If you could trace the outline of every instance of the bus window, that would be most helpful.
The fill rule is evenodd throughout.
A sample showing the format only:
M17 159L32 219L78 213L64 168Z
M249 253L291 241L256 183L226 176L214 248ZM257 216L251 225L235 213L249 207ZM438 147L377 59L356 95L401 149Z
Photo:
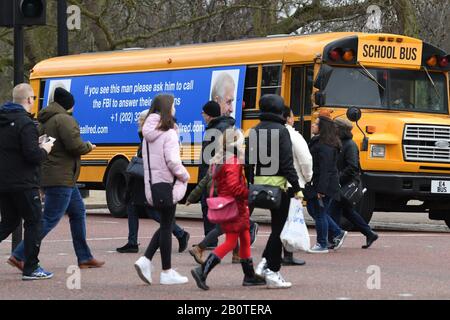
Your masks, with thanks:
M257 88L258 70L258 66L248 66L247 69L246 74L244 94L244 105L245 109L255 109L256 107Z
M304 115L311 115L312 103L311 97L312 95L313 90L314 74L314 67L312 66L307 66L306 69L306 77L304 101Z
M281 85L282 65L266 65L262 67L262 75L261 92L261 96L268 94L281 94Z
M303 95L303 91L304 87L303 85L304 79L304 67L293 67L291 70L291 89L290 106L295 116L301 116L301 103Z

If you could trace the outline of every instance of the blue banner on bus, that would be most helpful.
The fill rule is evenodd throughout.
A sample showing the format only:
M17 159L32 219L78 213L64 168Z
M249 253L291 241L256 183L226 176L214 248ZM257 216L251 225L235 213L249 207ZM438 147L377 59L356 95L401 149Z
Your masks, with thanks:
M70 78L48 79L46 83L43 106L47 106L52 99L52 95L56 87L63 87L74 95L75 101L74 116L79 123L83 140L98 144L128 144L139 143L139 138L137 132L137 122L140 112L148 110L154 97L159 94L165 93L174 94L175 100L176 116L181 138L183 143L200 143L203 138L204 130L206 126L201 115L202 107L213 95L223 97L223 103L232 103L234 111L232 115L236 120L236 127L241 125L243 95L246 69L244 65L243 66L223 67L137 73L90 76L82 76Z

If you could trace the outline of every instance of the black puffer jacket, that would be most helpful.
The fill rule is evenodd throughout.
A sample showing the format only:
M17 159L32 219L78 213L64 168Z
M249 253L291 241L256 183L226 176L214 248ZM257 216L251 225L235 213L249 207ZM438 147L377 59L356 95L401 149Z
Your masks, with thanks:
M286 120L281 116L285 106L281 99L280 103L275 103L261 108L260 123L255 127L251 129L248 140L246 139L247 144L246 151L246 164L252 174L254 166L256 161L256 170L254 171L256 176L281 176L286 178L292 187L292 190L295 194L301 190L298 180L298 176L294 166L293 160L292 145L289 132L285 126ZM278 131L278 139L275 144L279 149L278 158L274 160L278 162L278 170L270 175L264 174L263 169L273 168L274 164L271 160L267 165L267 161L261 158L266 157L271 158L272 154L271 145L272 138L271 137L272 130ZM261 139L265 140L266 150L259 150L261 147Z
M337 166L337 162L339 151L339 149L320 142L319 137L315 136L310 140L309 147L313 160L313 177L310 185L308 185L305 196L310 199L313 197L317 196L318 193L323 194L335 200L340 200L340 193L339 176Z
M33 121L31 117L22 106L13 103L9 103L0 108L0 192L11 192L27 190L28 189L39 188L40 182L40 165L47 157L47 152L39 147L37 126Z
M350 182L360 179L360 166L359 151L356 143L352 140L353 136L350 132L340 132L340 136L342 143L342 149L340 153L339 153L337 166L339 173L339 179L341 186Z
M214 156L214 153L209 157L204 158L204 151L210 144L214 143L215 139L215 135L214 135L213 131L208 132L208 130L212 130L217 130L223 133L226 129L231 128L235 125L235 119L231 117L227 116L220 116L220 117L213 119L208 125L205 131L205 138L203 142L202 142L201 163L199 167L198 181L201 181L208 171L210 159Z

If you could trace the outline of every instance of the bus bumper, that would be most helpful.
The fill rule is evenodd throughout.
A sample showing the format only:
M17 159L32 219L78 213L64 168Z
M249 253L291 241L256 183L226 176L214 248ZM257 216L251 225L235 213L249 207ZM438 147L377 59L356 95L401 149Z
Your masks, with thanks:
M447 199L450 200L450 193L431 193L431 184L432 180L444 181L448 181L449 188L448 192L450 192L450 175L414 173L366 172L363 175L363 181L365 186L370 192L374 192L378 194L383 194L399 196L419 200L443 200Z

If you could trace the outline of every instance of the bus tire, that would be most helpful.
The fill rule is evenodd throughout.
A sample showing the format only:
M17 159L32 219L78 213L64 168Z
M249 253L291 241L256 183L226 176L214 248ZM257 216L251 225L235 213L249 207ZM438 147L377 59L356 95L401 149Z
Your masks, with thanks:
M126 189L126 180L125 171L128 165L128 161L124 159L119 159L114 161L109 170L108 175L106 181L106 195L107 205L110 212L113 217L119 218L123 218L127 216L125 197Z
M364 220L367 223L369 223L372 217L375 206L375 194L368 191L360 202L356 207L356 210ZM344 230L351 231L355 231L355 228L353 224L344 217L342 216L341 218L340 225Z

